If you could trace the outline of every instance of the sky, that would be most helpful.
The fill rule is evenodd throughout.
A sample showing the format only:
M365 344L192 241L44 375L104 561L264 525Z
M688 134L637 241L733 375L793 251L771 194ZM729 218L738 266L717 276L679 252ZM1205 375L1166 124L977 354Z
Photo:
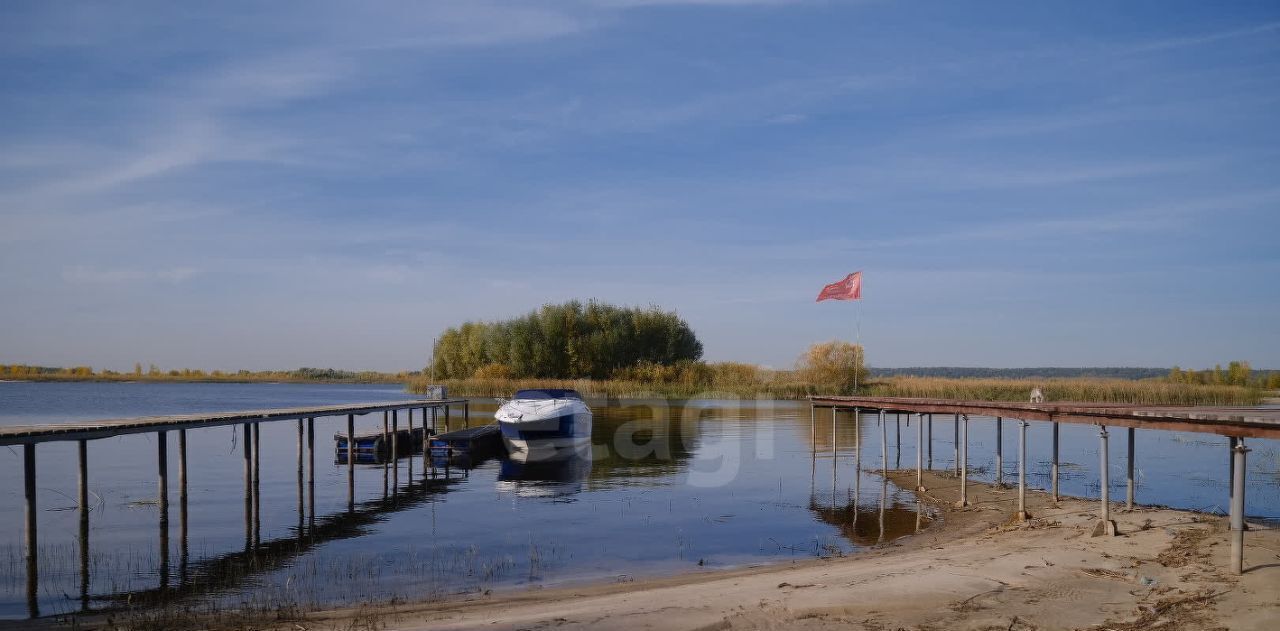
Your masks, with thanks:
M425 366L433 336L465 320L498 320L572 298L676 310L705 345L705 358L788 367L811 342L859 338L873 366L1210 366L1236 359L1280 369L1280 4L1273 2L869 2L733 0L527 0L523 1L334 3L8 2L0 4L0 363L218 369L337 368L410 371ZM863 301L814 303L822 285L864 270Z

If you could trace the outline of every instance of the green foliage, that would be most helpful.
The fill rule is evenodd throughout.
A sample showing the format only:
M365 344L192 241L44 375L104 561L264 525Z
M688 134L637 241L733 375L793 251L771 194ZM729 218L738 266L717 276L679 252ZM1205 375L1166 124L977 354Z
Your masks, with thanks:
M522 317L500 322L468 322L445 331L434 348L434 375L442 379L461 379L475 376L479 370L494 377L505 366L508 378L607 378L617 369L646 364L671 365L683 361L695 361L701 357L702 346L688 325L674 313L655 308L626 308L594 302L573 301L560 305L547 305Z
M802 379L816 386L839 393L852 393L856 383L867 383L868 372L864 364L865 355L861 346L838 340L811 345L797 362L797 371Z
M1254 371L1248 361L1231 361L1225 371L1219 363L1212 369L1198 371L1192 370L1184 370L1177 366L1170 370L1166 380L1175 383L1209 385L1226 385L1272 389L1280 387L1280 371Z

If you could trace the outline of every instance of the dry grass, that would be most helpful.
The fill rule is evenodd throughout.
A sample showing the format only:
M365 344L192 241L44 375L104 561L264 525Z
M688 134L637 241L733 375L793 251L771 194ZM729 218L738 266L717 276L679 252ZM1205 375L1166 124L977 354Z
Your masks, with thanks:
M859 393L872 396L916 397L996 401L1026 401L1032 388L1039 387L1048 401L1065 401L1181 405L1258 405L1263 398L1260 390L1238 386L1183 384L1160 381L1087 378L1051 379L970 379L923 377L893 377L876 379L861 388ZM451 395L481 397L504 397L521 388L573 388L587 396L628 398L641 397L671 397L675 398L724 397L799 399L812 395L850 393L801 381L791 371L761 371L749 375L738 371L729 378L712 378L707 380L655 381L626 380L484 379L446 380ZM430 380L418 378L408 384L409 392L423 393Z

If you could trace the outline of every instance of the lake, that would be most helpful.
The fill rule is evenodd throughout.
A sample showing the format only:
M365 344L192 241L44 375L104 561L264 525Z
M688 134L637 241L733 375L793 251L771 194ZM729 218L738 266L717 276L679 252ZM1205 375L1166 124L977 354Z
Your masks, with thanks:
M345 417L316 419L315 507L299 503L295 421L261 425L260 523L247 525L239 426L188 431L189 501L185 542L178 534L176 432L171 432L168 550L161 551L154 433L89 442L90 498L88 581L82 583L75 442L41 444L37 449L40 539L38 601L40 615L169 601L199 607L327 607L368 601L419 600L489 589L522 589L591 580L629 581L639 577L847 554L915 533L933 518L913 497L870 470L882 467L879 419L865 414L856 425L843 413L833 434L829 410L819 411L816 441L812 441L808 403L707 398L683 401L639 399L589 401L595 413L592 458L534 467L499 458L448 472L426 466L421 455L401 460L395 471L381 464L356 465L354 508L348 509L346 465L335 461L332 436L345 429ZM398 386L296 384L41 383L0 382L0 425L408 399ZM1188 433L1139 431L1137 443L1139 502L1219 512L1226 509L1227 439ZM21 449L0 450L0 529L0 617L28 617L23 531ZM1097 497L1098 439L1094 427L1062 426L1062 492ZM1247 514L1256 518L1280 519L1280 444L1251 439ZM994 419L973 418L968 456L976 479L994 480ZM916 427L887 417L890 466L914 467ZM1031 424L1027 472L1033 486L1048 485L1048 424ZM952 420L934 418L933 466L953 467ZM1113 498L1123 498L1125 433L1117 430L1111 437ZM1005 481L1016 476L1016 423L1004 421ZM473 422L489 422L497 402L476 398L471 405ZM357 430L381 429L381 417L357 417Z

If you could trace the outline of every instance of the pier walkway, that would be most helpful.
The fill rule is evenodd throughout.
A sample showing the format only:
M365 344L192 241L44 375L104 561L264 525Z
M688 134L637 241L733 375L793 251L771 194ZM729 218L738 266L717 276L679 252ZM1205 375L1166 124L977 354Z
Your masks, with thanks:
M1015 518L1026 521L1026 445L1029 420L1052 423L1052 454L1050 468L1050 492L1055 503L1059 497L1059 424L1064 423L1096 425L1099 429L1099 453L1100 519L1096 535L1117 535L1115 524L1110 518L1108 427L1127 427L1127 482L1125 507L1131 511L1135 504L1135 429L1206 433L1227 437L1231 544L1231 570L1237 574L1243 573L1246 458L1245 438L1280 439L1280 408L1242 407L1178 406L1073 402L1031 403L914 398L847 396L810 396L812 438L816 451L817 409L831 408L833 437L839 411L853 412L855 419L866 412L879 414L884 469L888 470L886 413L917 417L917 490L921 490L925 460L932 462L933 415L949 415L953 422L955 452L955 475L960 479L960 507L967 506L969 416L994 417L996 437L996 470L1003 473L1003 430L1005 418L1018 421L1019 432L1018 477L1019 500Z
M0 446L22 445L25 512L25 552L28 611L30 618L38 617L38 559L36 449L39 444L58 441L78 441L78 504L80 517L81 569L83 589L88 587L89 480L88 445L90 441L132 434L154 433L156 437L162 566L167 568L169 497L168 432L177 432L178 466L179 531L184 542L187 529L187 431L222 426L243 425L242 446L246 492L246 524L258 524L260 515L259 472L259 424L266 422L295 421L297 425L297 464L300 506L305 454L310 469L308 477L309 502L314 508L315 444L315 418L346 416L346 463L348 471L348 513L355 512L355 467L356 461L355 416L381 412L383 416L383 443L392 445L390 460L398 460L402 451L413 453L418 449L400 449L396 441L404 433L399 430L400 412L407 412L408 437L422 436L423 446L441 424L448 431L452 407L462 406L464 427L470 424L469 399L438 398L302 407L144 417L0 427ZM421 410L421 428L429 427L430 431L413 432L414 410ZM87 602L87 593L81 596Z

